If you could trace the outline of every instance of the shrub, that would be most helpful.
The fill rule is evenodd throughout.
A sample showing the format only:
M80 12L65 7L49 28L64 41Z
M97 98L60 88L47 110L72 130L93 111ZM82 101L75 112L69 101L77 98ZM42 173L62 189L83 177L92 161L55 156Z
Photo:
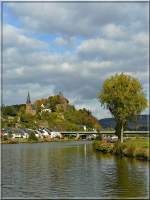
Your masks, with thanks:
M2 141L7 141L8 140L8 136L7 135L3 135L5 136L2 136L1 140L2 138Z
M135 155L136 146L133 144L132 145L128 145L130 146L126 148L128 149L125 149L125 153L130 157L136 156Z
M105 141L95 141L94 144L95 149L103 152L108 152L108 153L113 151L113 144L108 143Z
M31 132L29 136L28 141L38 141L38 138L35 136L34 132Z
M18 143L16 139L15 141L14 138L12 141L12 139L8 141L8 144L17 144Z
M149 144L147 139L131 139L124 141L124 143L117 142L113 144L105 141L94 141L94 148L97 150L104 152L112 152L114 154L122 156L124 155L128 157L134 157L139 159L143 159L150 160L149 148Z
M119 142L116 142L113 148L113 153L121 156L124 154L124 150L126 146L124 146L126 145Z
M150 157L149 154L149 150L148 149L138 148L137 148L135 152L135 157L142 159L147 159L148 161Z

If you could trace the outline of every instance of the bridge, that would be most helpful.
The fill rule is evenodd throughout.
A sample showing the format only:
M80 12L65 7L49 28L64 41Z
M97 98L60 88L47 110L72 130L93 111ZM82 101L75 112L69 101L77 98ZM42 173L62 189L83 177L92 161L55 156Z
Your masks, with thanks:
M99 135L103 136L106 135L113 135L115 134L115 130L111 131L102 130L98 132L96 131L62 131L61 134L64 135L75 135L76 139L79 139L81 137L85 137L85 139L87 135L87 137L94 134L98 136ZM124 131L124 136L127 135L131 136L132 135L139 134L140 136L140 133L142 137L144 136L148 137L146 136L149 136L149 131Z
M91 134L100 134L96 131L62 131L61 134L88 134L86 135Z
M86 135L95 134L97 135L102 134L115 134L115 130L110 131L104 130L102 130L98 132L96 131L61 131L61 134L67 134L65 135L70 134L70 135L73 134L82 134ZM150 131L138 131L134 130L136 131L124 131L124 134L149 134L150 132Z

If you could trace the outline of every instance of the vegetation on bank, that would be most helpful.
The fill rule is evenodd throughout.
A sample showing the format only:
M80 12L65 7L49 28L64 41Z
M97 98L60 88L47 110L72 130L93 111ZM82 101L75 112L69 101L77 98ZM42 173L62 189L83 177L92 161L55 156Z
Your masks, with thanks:
M111 143L104 140L98 141L94 141L93 146L94 144L94 149L95 149L104 153L110 153L121 156L125 156L135 158L137 159L150 160L149 147L149 140L144 138L138 138L134 139L126 139L123 143L119 142Z
M10 138L6 140L3 139L2 138L0 143L3 144L12 144L27 143L35 143L50 142L58 142L56 141L60 142L61 140L61 142L66 141L77 141L81 139L76 139L73 137L74 138L70 137L66 137L59 139L61 138L51 138L53 139L49 138L44 137L46 138L34 138L34 136L29 138L28 139L22 138Z

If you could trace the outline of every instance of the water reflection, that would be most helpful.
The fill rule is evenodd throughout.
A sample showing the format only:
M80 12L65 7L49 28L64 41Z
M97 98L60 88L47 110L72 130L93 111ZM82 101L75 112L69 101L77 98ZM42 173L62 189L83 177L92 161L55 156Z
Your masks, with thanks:
M58 197L132 197L145 197L148 193L148 167L146 163L142 162L137 162L132 160L113 157L111 155L94 152L92 146L89 142L84 141L80 142L49 143L34 144L6 145L2 145L2 196L9 197L34 197L39 197L44 198L49 197L53 198Z
M84 156L86 159L86 144L84 144Z
M97 159L102 161L101 164L102 164L102 166L104 161L106 165L105 172L105 176L104 185L106 181L107 188L111 188L109 196L110 195L116 197L147 197L149 189L148 184L149 186L149 178L148 180L149 174L149 166L147 162L139 161L134 159L123 157L112 156L111 154L104 154L97 152L99 153L95 153ZM108 181L107 176L109 176L109 180Z
M119 191L118 196L122 196L123 195L125 197L131 196L129 197L141 197L145 196L146 193L148 193L146 186L146 181L147 177L145 171L145 165L143 165L141 169L140 164L141 166L140 162L139 164L130 159L119 159L115 158L116 166L116 170L115 174L116 178L116 182L113 185L114 190L118 189L120 192ZM140 178L143 177L142 179Z

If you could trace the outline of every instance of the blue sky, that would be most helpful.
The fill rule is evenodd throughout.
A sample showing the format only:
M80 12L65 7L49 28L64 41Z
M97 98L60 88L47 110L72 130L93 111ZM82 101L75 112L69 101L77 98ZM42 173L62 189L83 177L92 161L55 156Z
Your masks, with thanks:
M119 3L115 2L109 3L55 3L57 2L41 3L37 2L31 3L9 3L5 2L3 5L3 42L4 46L3 53L3 67L4 71L3 76L4 80L3 85L3 98L4 104L15 104L24 103L29 89L33 103L36 99L55 95L60 91L78 108L86 107L98 118L110 117L109 111L103 109L97 99L97 95L101 88L104 80L111 75L122 72L129 74L137 78L141 81L146 96L149 97L149 65L148 67L149 59L148 54L149 34L148 3ZM147 109L144 113L149 113Z

